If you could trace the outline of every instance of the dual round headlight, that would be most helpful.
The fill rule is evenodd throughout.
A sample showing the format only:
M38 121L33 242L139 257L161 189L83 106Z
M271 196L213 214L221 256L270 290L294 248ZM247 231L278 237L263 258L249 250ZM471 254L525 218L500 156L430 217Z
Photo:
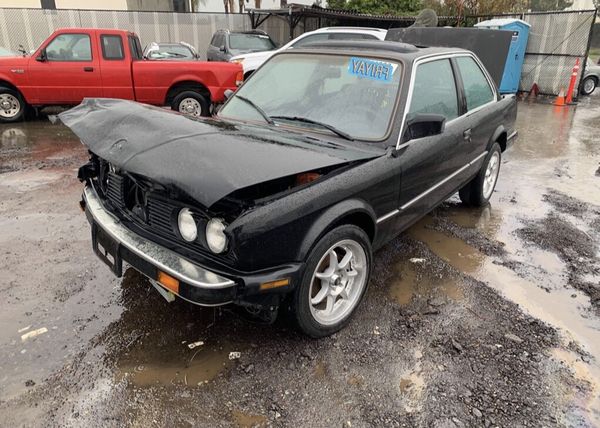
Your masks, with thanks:
M206 227L206 239L209 249L215 253L220 253L226 250L227 244L227 238L224 232L226 226L222 219L214 218L209 220ZM181 237L188 242L192 242L196 240L198 236L197 224L190 209L184 208L180 210L178 217L178 226Z

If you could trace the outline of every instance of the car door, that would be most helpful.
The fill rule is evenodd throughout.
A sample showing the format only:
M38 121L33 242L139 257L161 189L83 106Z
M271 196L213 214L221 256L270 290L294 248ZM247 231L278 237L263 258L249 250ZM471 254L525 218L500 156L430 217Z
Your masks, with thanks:
M124 48L123 37L119 34L104 34L100 33L99 37L102 59L100 70L103 85L103 97L112 98L127 99L134 100L133 83L131 69L131 60Z
M403 127L403 134L406 130L408 121L420 114L436 114L446 117L445 128L441 134L415 139L409 141L401 140L398 150L398 159L402 164L402 175L400 193L400 203L398 220L400 229L422 216L448 195L452 190L449 184L454 174L461 168L463 163L457 151L463 132L463 122L459 116L461 112L461 105L455 71L448 57L423 60L416 65L414 78L412 84L412 94L408 102L409 106Z
M88 33L61 33L56 35L44 48L45 55L40 58L41 50L36 57L32 57L29 68L29 78L39 104L76 104L86 97L101 97L103 92L99 65L98 52L94 32Z
M498 121L494 116L494 109L489 106L498 100L495 88L479 63L470 54L453 58L454 63L459 73L460 83L464 90L466 113L462 119L465 127L464 136L458 147L460 157L469 162L476 160L476 164L471 170L475 172L483 161L483 155L489 141L496 129Z
M207 49L207 60L210 61L216 61L217 59L217 55L219 48L219 41L221 34L220 32L216 32L213 36Z

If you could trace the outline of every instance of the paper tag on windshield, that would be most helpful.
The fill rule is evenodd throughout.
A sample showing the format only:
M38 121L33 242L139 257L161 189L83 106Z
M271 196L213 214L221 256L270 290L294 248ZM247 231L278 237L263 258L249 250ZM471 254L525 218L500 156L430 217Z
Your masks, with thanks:
M364 78L386 82L392 81L394 72L397 65L389 62L377 61L365 58L355 57L351 57L348 66L348 72L353 75Z

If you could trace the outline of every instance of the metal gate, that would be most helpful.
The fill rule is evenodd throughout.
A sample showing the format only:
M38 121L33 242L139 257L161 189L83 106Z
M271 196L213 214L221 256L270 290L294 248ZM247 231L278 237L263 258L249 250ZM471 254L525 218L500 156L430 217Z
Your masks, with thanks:
M580 61L580 69L576 83L577 89L585 70L586 60L591 39L592 29L597 14L596 10L577 11L536 12L517 14L506 14L490 16L469 16L467 22L473 23L492 18L516 18L524 20L531 25L526 53L521 75L519 90L529 92L535 82L538 86L540 93L548 95L557 95L563 88L566 92L576 59Z

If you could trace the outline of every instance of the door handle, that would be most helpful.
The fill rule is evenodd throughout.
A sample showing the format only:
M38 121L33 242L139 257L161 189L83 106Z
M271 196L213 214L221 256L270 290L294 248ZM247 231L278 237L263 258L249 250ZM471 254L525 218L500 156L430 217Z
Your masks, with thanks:
M93 72L94 70L94 68L92 67L87 66L82 69L86 72Z
M471 141L471 137L472 131L471 129L468 129L463 132L463 137L465 141L469 142Z

